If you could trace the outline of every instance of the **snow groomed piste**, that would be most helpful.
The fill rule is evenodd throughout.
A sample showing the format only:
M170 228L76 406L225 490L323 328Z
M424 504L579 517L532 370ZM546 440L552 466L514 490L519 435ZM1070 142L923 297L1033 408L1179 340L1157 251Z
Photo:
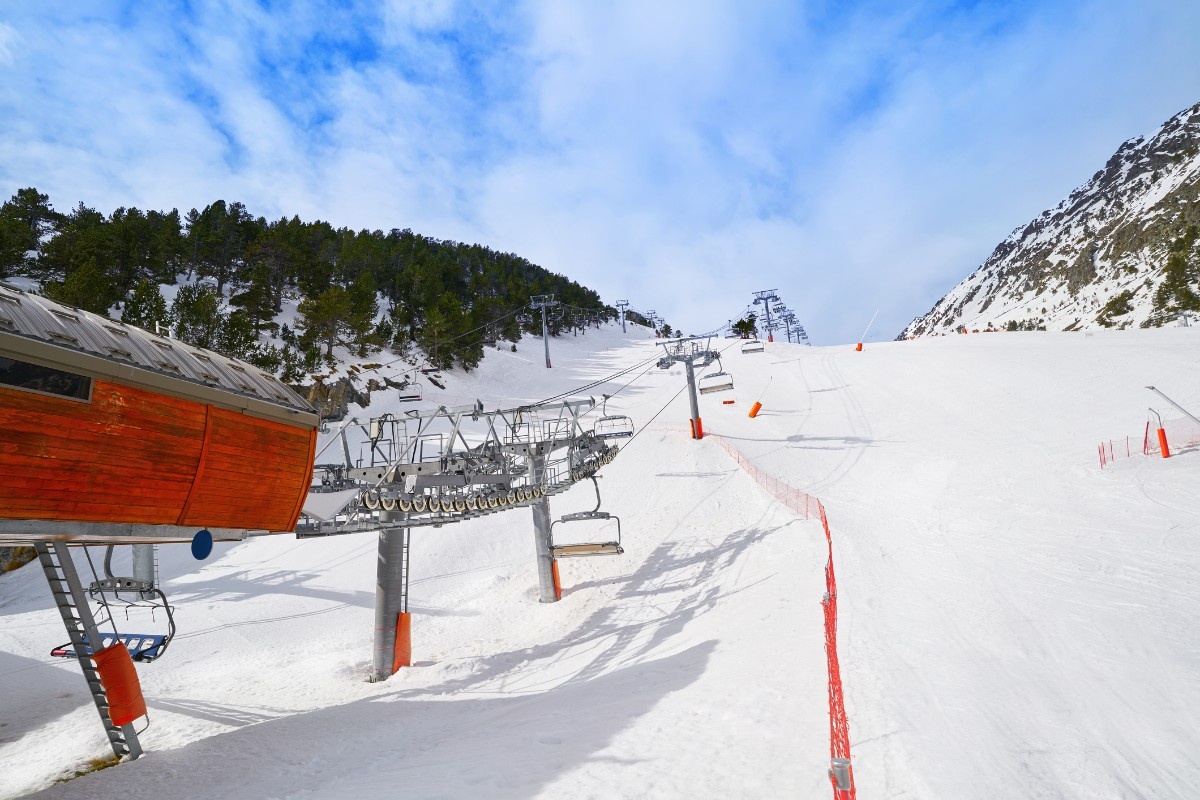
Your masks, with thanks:
M525 797L548 795L829 796L828 666L817 604L827 592L823 530L787 509L776 493L819 495L835 522L839 658L853 734L854 783L868 796L1120 796L1113 787L1139 785L1146 796L1186 798L1200 781L1194 761L1197 633L1193 624L1197 511L1195 450L1172 442L1171 458L1121 459L1100 471L1093 447L1102 433L1142 429L1152 384L1188 409L1200 400L1197 376L1178 367L1194 357L1196 339L1188 329L1079 335L1027 333L826 348L768 344L763 354L724 353L736 390L699 397L706 439L689 439L682 367L651 371L581 421L622 412L639 424L601 480L605 507L622 515L624 557L563 562L568 590L557 605L540 605L525 514L499 514L413 530L411 600L418 627L412 668L384 683L364 683L373 600L363 589L375 574L378 546L373 537L259 538L218 546L212 559L194 563L184 548L162 548L164 581L181 626L170 653L140 673L154 724L151 757L47 790L55 798L113 795L128 790L132 773L161 800L191 796L376 793L401 784L414 795ZM85 697L58 697L80 681L41 653L62 638L41 574L24 569L0 579L0 670L7 692L0 731L4 797L46 786L61 763L81 763L105 745ZM478 370L428 399L449 409L485 396L510 409L656 356L654 341L593 331L555 346L554 371L522 353L492 352ZM556 495L556 516L595 507L593 484ZM355 770L334 769L330 752L354 753ZM380 399L362 418L404 413ZM740 452L748 469L735 468L721 441ZM750 420L747 405L762 395L762 413Z

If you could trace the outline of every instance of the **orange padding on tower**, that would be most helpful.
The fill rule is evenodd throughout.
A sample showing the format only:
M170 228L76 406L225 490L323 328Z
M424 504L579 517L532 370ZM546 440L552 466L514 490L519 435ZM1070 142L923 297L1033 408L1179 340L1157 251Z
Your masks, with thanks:
M399 668L411 666L411 614L407 612L400 612L397 620L392 673L397 672Z
M702 418L697 418L695 422L696 438L698 439L702 439L704 434L703 435Z
M560 577L558 562L556 559L551 559L551 569L554 591L556 600L561 600L563 594Z
M95 664L108 701L110 718L117 727L125 725L138 718L146 715L147 710L137 674L130 655L123 642L118 641L109 647L94 653L91 657Z

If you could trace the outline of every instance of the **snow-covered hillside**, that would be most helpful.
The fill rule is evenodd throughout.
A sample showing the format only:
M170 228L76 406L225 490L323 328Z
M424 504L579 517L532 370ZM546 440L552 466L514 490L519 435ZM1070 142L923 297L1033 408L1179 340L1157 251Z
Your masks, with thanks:
M183 546L162 548L163 572L181 632L164 659L138 668L152 716L143 758L52 787L53 779L109 752L76 664L47 657L65 636L36 565L0 577L0 798L228 798L829 797L826 677L821 606L825 544L821 527L782 508L728 455L717 435L761 470L823 499L830 518L839 589L841 662L858 790L861 798L1134 797L1194 799L1200 784L1200 630L1194 622L1200 574L1200 446L1177 443L1172 459L1134 457L1099 469L1096 442L1143 430L1147 405L1178 416L1143 387L1152 383L1189 408L1200 409L1199 329L931 338L851 349L769 344L763 354L743 355L735 344L722 359L737 388L700 398L707 439L689 439L682 369L647 371L608 403L632 416L641 431L602 472L603 506L623 519L625 556L561 562L566 595L558 604L538 604L531 515L522 509L412 535L413 665L382 684L365 682L371 660L376 543L371 535L300 541L283 535L224 546L201 564ZM492 351L472 376L451 374L435 402L539 400L649 358L654 340L610 327L552 342L555 369L544 370L538 340L523 341L518 352ZM555 516L592 505L591 486L583 485L550 502ZM379 392L369 413L400 410ZM761 396L764 411L750 420L747 407ZM616 391L633 375L593 393Z
M1052 209L1015 230L976 271L959 283L926 314L914 320L900 336L905 338L967 329L1082 330L1173 325L1181 312L1200 312L1200 239L1189 230L1200 226L1200 112L1199 103L1168 120L1153 136L1126 141L1095 176ZM1184 260L1172 266L1171 255Z

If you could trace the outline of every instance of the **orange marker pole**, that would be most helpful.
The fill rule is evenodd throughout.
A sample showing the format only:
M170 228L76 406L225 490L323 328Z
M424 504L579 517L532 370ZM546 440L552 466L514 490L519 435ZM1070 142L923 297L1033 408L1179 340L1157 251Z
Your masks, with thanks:
M762 402L755 402L751 408L748 415L751 418L755 418L762 406Z
M1169 448L1167 439L1164 428L1159 427L1157 431L1158 438L1163 458L1169 458L1170 456Z
M863 349L863 345L861 341L857 343L856 348L855 347L856 352L861 352Z

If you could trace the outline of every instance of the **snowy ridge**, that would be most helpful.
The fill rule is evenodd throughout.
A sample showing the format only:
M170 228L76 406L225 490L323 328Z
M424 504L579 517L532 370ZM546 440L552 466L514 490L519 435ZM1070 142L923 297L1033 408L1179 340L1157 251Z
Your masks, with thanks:
M977 270L957 285L926 314L912 321L900 338L950 333L958 330L1011 329L1083 330L1104 327L1158 326L1175 323L1179 308L1171 299L1158 297L1170 248L1191 227L1200 222L1200 110L1200 103L1169 119L1149 140L1138 138L1123 143L1101 171L1056 206L1012 232ZM1192 269L1191 284L1200 287L1200 270ZM1198 258L1194 244L1187 257Z
M955 337L868 345L863 351L770 343L763 354L724 354L734 392L700 397L706 440L689 439L682 369L648 371L608 402L608 410L631 414L640 432L602 472L603 508L622 517L624 556L562 562L563 601L538 604L530 515L522 510L414 533L412 559L413 665L384 683L368 684L377 543L371 535L300 541L282 535L222 546L205 562L193 561L186 546L162 548L163 575L181 633L166 657L137 668L152 713L143 758L58 785L51 782L108 750L76 666L46 655L65 635L36 565L0 577L0 798L278 798L829 797L829 720L822 606L827 548L821 525L791 511L726 454L722 438L762 475L821 499L832 521L838 592L838 640L855 782L862 798L1146 797L1191 800L1199 783L1200 631L1194 622L1200 551L1200 447L1182 447L1169 458L1129 458L1099 469L1095 442L1111 433L1141 431L1154 384L1186 408L1200 409L1200 372L1192 370L1200 329L1170 329ZM655 348L643 330L608 328L551 342L555 369L543 369L539 341L524 340L516 353L491 350L476 373L445 373L447 390L430 401L549 397L644 361ZM553 516L592 507L590 485L553 498ZM401 410L390 393L378 392L363 416ZM764 407L754 420L745 412L761 396Z

